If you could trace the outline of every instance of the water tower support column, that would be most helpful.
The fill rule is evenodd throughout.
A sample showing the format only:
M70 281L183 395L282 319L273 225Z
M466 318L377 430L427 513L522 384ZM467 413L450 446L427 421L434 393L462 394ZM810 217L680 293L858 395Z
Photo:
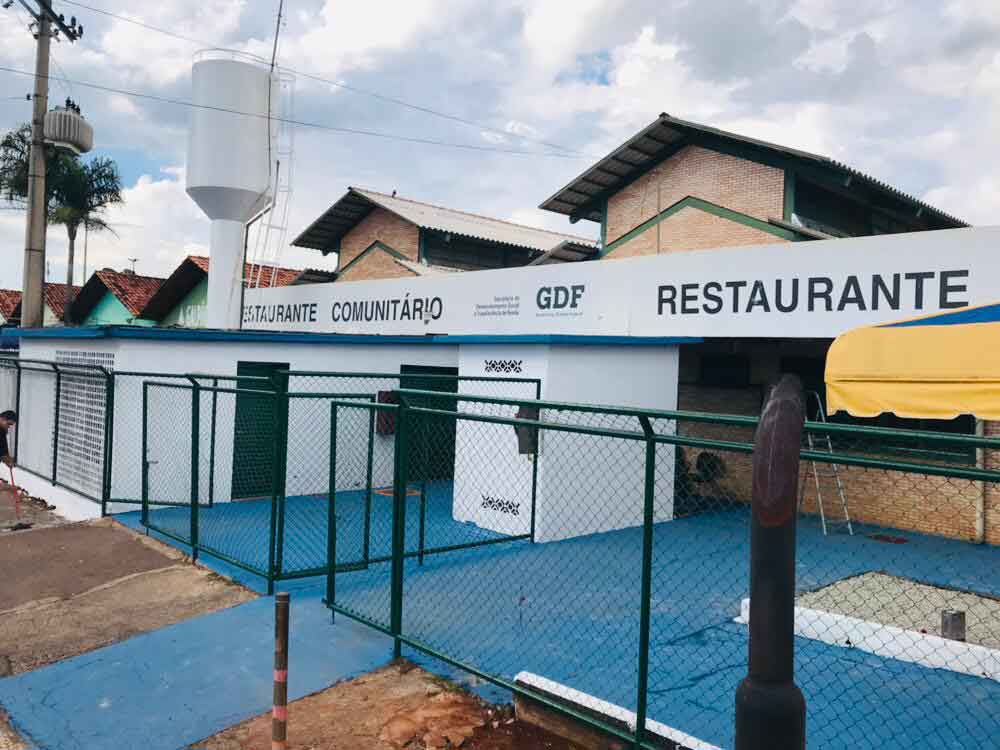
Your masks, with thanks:
M208 328L229 329L237 329L241 327L241 313L245 224L240 221L217 219L211 222L210 236L211 258L211 269L208 275L208 303L206 323Z

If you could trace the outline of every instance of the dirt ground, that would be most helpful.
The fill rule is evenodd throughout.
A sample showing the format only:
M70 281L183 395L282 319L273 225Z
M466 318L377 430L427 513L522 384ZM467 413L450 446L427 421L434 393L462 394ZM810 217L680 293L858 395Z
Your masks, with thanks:
M66 520L52 511L55 507L50 505L42 498L30 497L23 489L17 488L21 497L19 513L11 487L7 481L0 479L0 534L10 534L33 528L43 528L66 524ZM0 745L0 750L4 747Z
M344 682L290 704L288 723L288 749L293 750L424 750L451 748L466 750L578 750L576 746L533 727L514 720L509 707L495 707L407 662L401 661L350 681ZM237 725L193 746L199 750L269 750L271 746L271 717L268 713Z
M256 597L254 593L202 567L193 565L181 552L108 520L69 524L36 505L38 524L29 530L0 531L0 659L0 677L21 673L190 618L236 605ZM0 707L0 750L19 750L25 746L11 728ZM29 518L27 503L23 503L21 521ZM0 497L0 520L2 516L5 498Z
M0 535L0 570L6 571L0 580L0 675L20 673L201 614L240 604L256 596L252 592L188 561L180 552L104 518L98 521L30 530Z

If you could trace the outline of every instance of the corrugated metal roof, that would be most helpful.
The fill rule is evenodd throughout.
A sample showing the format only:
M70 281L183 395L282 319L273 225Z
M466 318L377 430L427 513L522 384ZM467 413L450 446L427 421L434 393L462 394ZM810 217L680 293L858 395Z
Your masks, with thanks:
M339 239L364 218L374 206L378 206L424 229L431 229L466 237L522 247L544 252L561 243L568 241L597 249L596 241L586 238L537 228L360 188L350 187L347 193L299 236L292 245L328 251L334 249Z
M927 212L949 226L967 226L967 223L852 167L828 157L764 141L673 117L664 112L652 123L540 204L542 209L599 222L602 217L599 199L619 190L645 171L687 143L699 143L699 138L745 145L831 172L841 177L860 181L872 189Z

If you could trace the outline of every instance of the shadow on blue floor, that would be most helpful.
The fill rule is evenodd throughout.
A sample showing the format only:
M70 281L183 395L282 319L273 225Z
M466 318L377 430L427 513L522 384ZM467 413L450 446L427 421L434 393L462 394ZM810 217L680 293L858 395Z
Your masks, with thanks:
M262 574L268 569L272 505L270 498L221 503L199 508L199 545L250 566ZM364 491L339 491L336 496L337 560L339 565L352 565L368 560L388 557L391 553L393 499L390 491L378 490L371 494L370 511L366 508ZM283 575L324 569L327 563L328 495L299 495L286 498L281 558ZM502 535L472 524L455 521L452 517L453 500L452 481L428 482L425 498L423 548L428 549L502 539ZM190 509L186 507L163 507L150 509L150 526L190 542ZM407 552L416 552L420 545L421 512L419 486L415 485L408 491L406 529Z

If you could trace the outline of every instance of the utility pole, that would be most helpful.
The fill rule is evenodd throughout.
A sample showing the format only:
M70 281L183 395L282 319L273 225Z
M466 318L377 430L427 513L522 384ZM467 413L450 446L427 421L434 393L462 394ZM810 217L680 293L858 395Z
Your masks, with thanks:
M26 234L23 268L22 307L21 327L39 327L43 325L43 288L45 272L45 251L47 220L46 181L46 155L44 122L48 107L48 91L50 46L52 35L61 32L72 42L82 34L82 27L77 27L74 19L68 27L62 17L56 15L48 0L37 0L38 10L33 9L26 0L19 1L35 19L37 34L34 94L29 162ZM53 32L53 21L58 28Z
M45 265L46 218L46 158L44 140L44 117L48 107L49 54L51 37L50 18L44 11L36 15L37 27L37 38L30 155L29 162L26 238L24 255L21 327L41 327L43 323L43 289Z

